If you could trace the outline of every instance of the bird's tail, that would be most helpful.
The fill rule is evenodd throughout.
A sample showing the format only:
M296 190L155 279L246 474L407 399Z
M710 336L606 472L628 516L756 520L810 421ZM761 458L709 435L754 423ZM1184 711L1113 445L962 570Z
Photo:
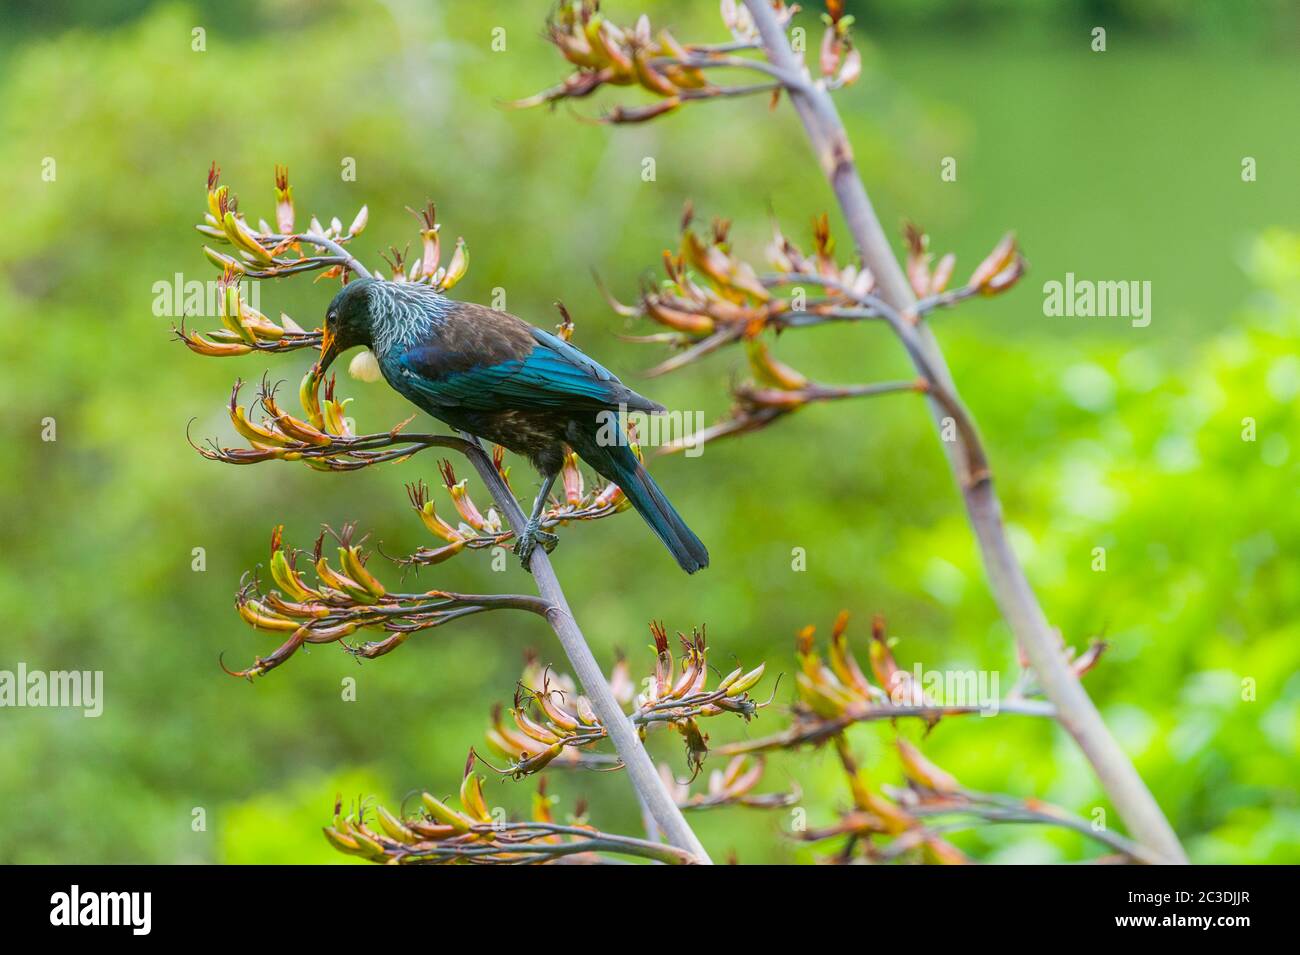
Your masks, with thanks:
M687 573L694 573L710 563L707 549L671 505L664 494L626 443L602 444L593 437L582 436L574 445L574 450L602 476L618 485L630 502Z

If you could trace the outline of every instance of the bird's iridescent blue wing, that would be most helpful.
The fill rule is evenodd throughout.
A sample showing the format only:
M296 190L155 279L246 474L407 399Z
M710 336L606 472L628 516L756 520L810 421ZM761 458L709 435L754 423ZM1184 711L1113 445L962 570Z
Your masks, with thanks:
M399 371L407 387L434 405L488 411L510 408L580 408L625 406L634 410L658 410L657 406L628 389L607 369L558 337L495 310L458 304L455 320L466 323L463 333L450 328L438 341L407 350L399 360Z

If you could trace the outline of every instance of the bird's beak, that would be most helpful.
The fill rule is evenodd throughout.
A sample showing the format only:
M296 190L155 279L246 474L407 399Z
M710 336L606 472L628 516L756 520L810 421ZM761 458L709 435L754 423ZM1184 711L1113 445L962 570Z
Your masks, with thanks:
M316 365L317 376L323 375L339 353L336 340L329 330L325 329L323 333L320 356Z

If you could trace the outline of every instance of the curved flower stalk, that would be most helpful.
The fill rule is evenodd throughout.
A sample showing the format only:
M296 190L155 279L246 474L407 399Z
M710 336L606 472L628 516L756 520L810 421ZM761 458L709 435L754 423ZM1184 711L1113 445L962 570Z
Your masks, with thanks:
M683 650L678 673L667 635L661 623L650 623L657 651L653 674L642 681L645 690L635 696L623 661L615 671L610 686L642 740L656 726L671 726L685 742L687 764L695 778L708 754L708 737L698 721L726 714L734 714L748 721L769 703L756 701L748 692L763 678L765 663L747 672L740 666L722 678L712 690L708 688L707 642L703 630L694 630L690 637L678 633ZM490 747L512 761L498 772L518 778L538 772L562 756L571 764L582 764L582 756L591 756L591 748L607 738L607 730L586 698L576 693L572 681L545 668L539 672L534 662L526 669L509 712L513 726L507 724L499 707L487 735Z
M334 567L323 552L325 532L318 538L308 561L314 583L298 569L304 552L283 547L280 526L272 534L269 572L275 587L263 590L257 577L249 575L236 597L236 607L242 619L257 631L290 634L283 644L268 656L258 658L251 667L230 674L251 679L280 666L304 645L337 643L355 656L370 659L389 654L413 635L487 610L514 609L545 615L550 605L537 596L504 594L474 595L442 591L392 592L367 568L368 556L353 539L353 526L347 525L336 535L338 560ZM389 634L381 640L350 644L347 639L364 629Z
M910 381L877 382L840 386L820 384L775 357L763 336L791 329L876 320L906 330L920 317L975 296L994 296L1011 289L1027 268L1013 235L1004 236L961 286L950 288L956 259L948 253L932 269L927 238L915 226L907 226L909 274L919 293L914 318L903 318L879 298L875 275L859 264L838 262L828 220L824 213L812 222L812 250L806 253L774 225L765 272L731 252L729 221L718 219L704 236L692 229L693 212L689 207L682 218L680 250L663 254L664 278L658 286L644 287L636 305L627 305L606 294L607 302L621 315L648 319L669 330L631 340L671 346L677 353L646 372L653 376L675 371L731 344L744 343L753 380L732 388L735 404L726 418L690 440L695 444L755 431L812 403L908 392L932 395L951 411L963 433L975 433L966 410L934 376L924 374ZM682 450L686 444L666 445L665 452Z
M497 703L492 709L490 724L486 734L489 749L501 756L512 761L512 768L498 773L514 775L513 767L533 761L532 772L536 772L545 766L549 768L567 768L600 770L620 768L621 764L616 755L602 752L592 752L582 746L559 746L555 752L548 753L543 763L532 755L548 744L524 732L514 716L513 707L510 712L511 720L507 723L505 707ZM541 735L556 736L546 729L536 730ZM518 772L520 777L527 772Z
M765 767L763 757L752 758L743 755L732 758L723 769L715 769L707 776L706 791L691 793L689 783L676 779L670 767L661 763L659 767L660 774L679 807L690 812L733 806L761 809L789 808L800 801L802 794L798 786L787 792L757 793L753 791L761 782Z
M855 724L907 718L922 719L930 730L944 717L989 713L1055 717L1054 707L1034 698L1042 692L1032 686L1032 678L1024 672L1011 692L1004 699L945 704L931 699L913 673L898 667L882 616L874 617L868 651L868 669L861 667L847 638L848 612L841 612L834 623L825 659L814 647L815 627L807 626L796 636L796 652L800 669L796 676L798 695L790 728L771 736L724 745L719 751L725 754L753 753L826 743ZM1095 665L1103 645L1095 644L1077 661L1080 673Z
M812 381L790 366L774 358L765 343L759 340L746 341L747 357L753 380L732 385L733 404L728 414L716 423L687 438L676 439L664 445L658 453L667 454L687 450L724 437L737 436L762 429L810 404L909 392L925 393L929 387L924 380L880 382L841 386L820 384Z
M241 274L233 264L222 263L223 272L219 284L218 304L223 328L201 334L187 332L183 324L173 330L176 337L194 352L211 357L223 357L247 354L255 351L276 353L321 346L320 331L305 331L286 314L282 313L278 324L243 300L239 286Z
M276 323L240 298L238 283L245 279L276 279L317 271L320 278L371 277L372 273L347 250L348 244L362 233L368 221L368 209L364 205L345 231L338 217L324 227L313 215L308 230L294 232L295 210L286 168L275 167L276 226L261 219L255 228L246 219L233 192L220 182L220 170L214 162L208 173L207 210L196 230L229 251L203 246L206 257L222 271L220 313L222 328L204 333L189 333L182 326L174 332L194 352L213 357L237 356L254 352L284 352L321 345L321 331L306 331L284 312ZM408 264L394 246L385 258L391 280L424 283L444 292L455 286L468 271L469 257L463 238L457 238L453 253L444 266L435 207L431 201L420 211L411 210L419 225L420 255Z
M673 111L687 103L761 94L780 94L781 79L765 60L744 55L759 49L754 24L742 7L724 1L722 8L723 18L732 35L731 41L709 44L679 42L666 28L656 30L644 14L631 27L620 27L601 13L599 0L563 0L547 20L546 37L575 69L562 83L512 104L524 108L587 97L604 87L638 88L652 100L642 105L619 104L597 117L598 123L621 124L642 122ZM848 29L853 20L838 11L834 23L828 18L821 65L828 83L836 87L852 83L861 72L860 55L852 47ZM764 74L761 82L745 84L717 84L710 77L710 73L748 71ZM780 4L779 14L785 21L798 9Z
M206 459L233 464L252 464L270 460L299 461L319 471L351 471L386 462L401 461L431 446L463 450L466 442L453 436L403 433L414 415L385 432L358 435L344 411L350 399L336 400L334 376L327 379L323 399L320 394L321 378L309 369L298 393L304 410L301 417L287 412L277 400L277 387L264 377L253 404L246 408L239 403L243 380L235 381L227 408L233 429L249 443L247 448L224 447L211 438L205 445L191 445Z
M557 823L543 785L534 798L531 821L512 821L492 812L485 801L480 777L467 770L459 792L459 809L427 792L421 794L422 810L408 816L397 816L381 806L375 809L375 823L369 824L364 806L345 816L336 801L334 824L322 830L330 844L343 853L386 864L481 864L516 865L566 862L600 864L612 856L635 857L668 864L689 864L699 861L689 853L660 843L602 832L589 824L580 806L568 823Z
M980 792L963 787L957 779L925 757L915 746L900 737L895 744L906 785L902 787L877 786L855 760L843 736L837 736L835 743L852 798L852 807L840 813L836 823L792 834L798 840L814 843L843 839L839 852L824 861L839 863L921 861L936 864L965 864L972 861L945 838L945 834L992 824L1027 824L1048 825L1068 829L1102 844L1115 854L1094 861L1152 863L1160 858L1136 843L1041 801Z
M286 168L277 165L275 177L276 227L262 219L254 228L240 209L238 198L228 186L220 184L220 169L214 162L208 172L207 207L203 221L194 228L220 245L229 247L229 253L205 245L204 251L209 260L225 271L256 279L285 277L312 271L322 271L322 277L338 277L350 270L366 276L367 271L356 266L344 246L365 229L369 212L364 205L345 232L340 219L334 218L326 228L313 216L306 231L294 232L295 211ZM309 254L306 248L320 250Z
M219 268L251 279L280 278L312 271L322 271L320 278L346 277L348 271L367 278L371 273L344 248L368 225L368 208L363 205L346 231L337 217L324 227L314 215L306 231L294 231L295 209L286 167L275 167L276 227L261 219L255 229L240 210L237 197L227 186L220 184L220 170L214 162L208 173L207 209L203 223L196 225L197 231L221 245L230 247L229 254L205 245L204 254ZM435 207L431 201L419 212L411 210L418 223L422 254L407 267L389 261L392 281L424 282L443 292L450 289L464 277L469 265L468 251L462 238L458 238L452 255L445 266L441 265L442 249ZM321 250L329 254L307 253L306 248ZM238 328L227 328L238 334Z

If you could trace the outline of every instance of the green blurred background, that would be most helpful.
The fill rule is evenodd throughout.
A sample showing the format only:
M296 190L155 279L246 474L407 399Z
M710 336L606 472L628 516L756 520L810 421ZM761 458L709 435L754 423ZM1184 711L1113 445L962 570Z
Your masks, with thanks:
M321 524L357 520L393 555L431 541L405 504L404 481L434 478L434 457L352 475L323 475L291 464L235 468L200 460L184 435L231 437L222 409L234 377L299 379L311 356L206 360L187 353L152 310L156 280L212 278L197 235L207 164L216 159L251 217L270 216L272 164L288 164L301 216L371 214L362 257L414 238L406 206L436 199L446 235L466 237L472 269L456 294L485 301L500 286L512 312L550 326L557 297L573 310L580 346L668 406L722 414L742 357L733 350L651 384L637 377L661 352L623 342L589 275L594 268L626 299L673 239L682 202L733 219L737 247L759 256L771 208L794 238L831 201L791 112L757 100L701 105L645 127L608 130L548 111L510 112L499 104L559 80L563 64L539 34L547 3L313 3L285 0L183 4L8 2L0 51L0 344L4 356L0 668L104 670L106 703L99 719L60 709L0 709L0 861L342 862L319 835L335 796L376 795L391 807L416 788L450 793L495 701L508 701L526 647L562 664L548 630L530 617L488 616L414 638L396 654L361 666L331 646L300 656L253 686L221 674L216 656L241 664L276 643L239 622L231 598L242 571L265 559L271 526L283 520L289 542L309 547ZM1006 229L1017 230L1033 270L1012 294L935 317L936 329L988 443L1016 546L1052 620L1075 645L1103 632L1114 647L1087 684L1198 862L1300 862L1300 564L1299 285L1296 9L1289 3L891 1L855 4L866 75L839 98L869 189L888 228L915 219L966 273ZM769 660L770 672L793 671L792 634L848 608L859 645L872 612L888 616L901 665L1015 671L1014 650L986 590L972 539L922 403L902 398L812 408L763 433L653 468L714 557L707 574L685 579L631 516L568 530L555 559L579 618L604 664L621 648L646 667L649 618L679 630L707 622L716 662ZM1105 801L1071 741L1049 723L1012 718L940 724L925 751L970 786L1041 796L1084 814ZM824 382L851 382L906 374L899 347L877 327L843 327L783 337L777 354ZM1081 278L1151 281L1153 323L1043 317L1041 283L1071 271ZM750 862L811 859L779 834L787 817L731 808L693 819L712 852ZM768 788L800 784L814 826L848 802L833 753L810 751L770 761ZM1052 861L1096 854L1075 836L1006 827L960 837L961 847L989 861ZM639 814L617 775L552 773L565 806L585 796L602 828L635 833ZM723 40L714 3L616 1L605 8L625 23L643 8L683 40ZM465 557L420 576L425 585L464 590L528 589L526 575ZM332 290L306 278L262 288L262 309L315 325ZM408 413L386 387L345 380L361 428L378 431ZM860 728L853 745L882 782L899 779L886 728ZM713 743L775 731L785 719L776 706L751 725L712 723ZM490 782L489 800L526 809L532 783ZM662 733L651 748L683 772L679 742ZM958 181L939 181L943 156L958 158ZM1090 51L1092 27L1108 28L1108 52ZM807 548L807 572L791 572L791 548ZM1090 570L1095 546L1107 547L1107 572ZM1258 182L1241 181L1245 156L1257 159ZM358 680L356 702L341 701L342 678ZM57 420L57 442L41 441L43 418ZM657 181L641 181L644 156L656 158ZM206 548L206 571L191 570L192 548ZM341 181L343 158L355 158L357 181ZM1244 417L1256 419L1257 441L1242 441ZM206 29L206 51L191 50L193 28ZM495 27L506 28L506 51L490 49ZM521 461L515 486L534 487Z

